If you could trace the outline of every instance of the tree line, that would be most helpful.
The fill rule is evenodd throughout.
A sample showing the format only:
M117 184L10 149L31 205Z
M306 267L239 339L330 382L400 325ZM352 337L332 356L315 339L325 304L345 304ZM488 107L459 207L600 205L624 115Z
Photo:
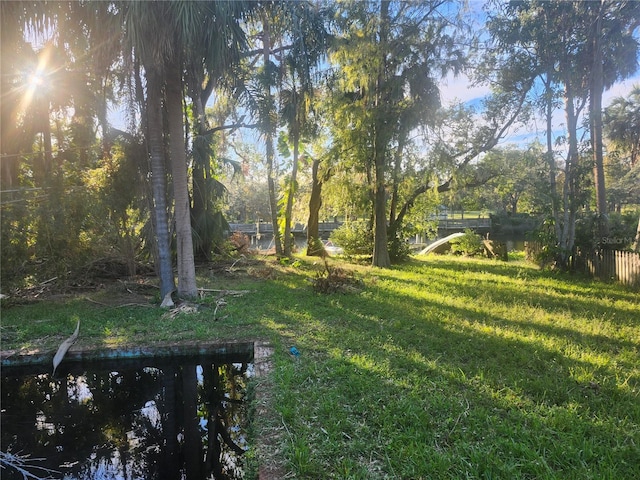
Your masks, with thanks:
M266 218L273 224L276 255L289 256L293 252L292 222L299 217L308 225L307 254L322 254L317 225L324 211L362 218L372 237L372 266L385 267L403 256L406 236L428 230L428 217L446 196L488 208L490 192L514 212L525 197L542 219L555 264L565 269L576 244L576 224L589 215L595 219L594 246L602 248L610 234L610 213L640 204L637 157L640 150L640 90L602 107L602 93L638 70L640 6L637 2L492 1L480 12L466 10L463 2L436 0L418 2L382 1L76 2L2 2L2 138L2 275L20 284L96 265L107 258L122 258L126 274L134 274L141 259L153 263L164 297L176 290L181 297L196 296L195 264L223 251L234 197L248 219ZM480 102L442 104L441 83L461 74L491 90ZM543 117L545 141L528 145L500 146L511 130ZM255 184L266 186L257 206L245 201L258 193ZM241 178L254 178L239 199L229 193L243 189ZM553 122L559 111L565 116L561 131ZM120 112L122 126L115 127L113 110Z

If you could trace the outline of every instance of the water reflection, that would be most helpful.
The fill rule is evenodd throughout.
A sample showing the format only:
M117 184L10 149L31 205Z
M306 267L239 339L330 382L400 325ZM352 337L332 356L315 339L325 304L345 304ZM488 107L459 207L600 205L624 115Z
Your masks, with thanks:
M1 385L2 405L1 428L1 451L30 457L29 463L57 471L51 478L74 479L213 479L221 480L242 478L242 455L247 448L246 437L247 412L244 399L247 378L251 376L251 365L246 362L225 364L201 358L172 358L161 360L114 360L97 364L70 363L60 368L55 378L28 368L3 368ZM13 469L2 469L2 479L23 479L23 475Z

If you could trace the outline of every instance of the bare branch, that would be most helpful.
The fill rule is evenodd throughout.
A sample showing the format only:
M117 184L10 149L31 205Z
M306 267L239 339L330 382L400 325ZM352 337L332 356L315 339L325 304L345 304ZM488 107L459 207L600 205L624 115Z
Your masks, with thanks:
M56 478L51 474L59 474L61 472L32 464L36 462L45 460L40 458L32 458L28 455L21 455L0 451L0 468L10 468L15 470L21 474L24 480L48 480Z

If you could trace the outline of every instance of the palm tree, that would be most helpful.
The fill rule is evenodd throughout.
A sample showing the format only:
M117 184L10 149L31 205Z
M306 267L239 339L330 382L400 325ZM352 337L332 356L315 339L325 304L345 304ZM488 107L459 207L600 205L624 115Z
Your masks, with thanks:
M80 197L68 196L66 188L84 186L82 177L60 173L88 168L90 160L100 160L95 147L94 124L110 91L106 82L112 64L119 51L111 48L118 41L98 26L110 26L117 15L103 4L97 5L75 2L2 2L1 7L2 63L1 142L3 175L2 182L19 187L31 186L45 191L49 200L28 211L39 217L20 215L19 222L23 225L33 222L36 240L34 251L36 255L43 254L61 262L66 272L70 263L81 258L77 254L82 247L81 236L90 223L85 220L89 209L86 203L77 202L76 207L83 210L82 214L70 215L64 210ZM19 162L25 162L33 172L32 178L18 177ZM106 122L100 119L103 130ZM40 148L34 151L36 143Z
M146 133L149 151L153 205L153 223L155 231L156 259L156 267L160 282L160 290L161 298L165 299L175 288L171 255L171 238L169 226L167 198L167 180L165 164L162 108L166 55L172 51L173 36L169 32L167 20L171 19L168 3L144 2L135 2L125 6L124 23L126 44L143 66L146 80L145 110L147 118Z
M213 127L205 113L205 107L214 91L221 92L218 99L237 98L243 90L242 77L234 74L246 45L245 33L241 26L241 21L256 7L256 2L197 2L201 21L190 27L185 50L185 81L192 108L193 120L191 127L191 136L193 195L192 217L195 239L196 255L200 258L209 259L216 236L221 234L223 219L216 201L222 196L225 187L214 178L215 149L214 144L214 132L240 127L244 123L240 120L231 125L220 125ZM231 101L217 100L216 105L223 105L218 111L225 110L219 121L223 122L235 104ZM211 32L221 32L217 35L211 35Z
M284 112L287 116L290 133L299 138L294 143L299 144L302 118L299 114L301 106L300 99L305 97L301 93L300 86L305 84L310 85L307 81L294 85L288 90L282 90L282 78L287 62L295 62L295 76L299 81L310 73L311 67L319 58L317 51L321 50L322 25L315 22L322 17L309 2L290 2L268 3L260 4L259 21L262 29L259 38L262 43L259 49L250 53L256 55L253 61L261 65L249 88L250 108L258 120L260 130L265 143L265 153L271 222L273 226L276 256L283 256L283 243L280 228L276 182L277 166L275 160L274 138L277 132L278 124L276 105L276 89L286 98ZM286 234L285 242L290 251L290 235ZM287 203L293 200L293 195L289 195ZM284 229L290 231L290 213L289 216L289 227ZM319 32L318 39L312 37ZM289 185L295 184L295 177ZM285 44L286 39L292 40Z
M172 57L166 64L166 92L165 101L169 134L169 148L171 159L172 180L174 201L174 211L176 231L178 283L178 296L193 298L197 296L197 292L191 222L191 214L187 170L187 162L182 103L183 97L181 61L177 52Z
M171 291L174 283L169 278L170 257L163 250L169 245L167 209L163 200L166 196L166 183L162 155L162 118L155 118L163 99L167 114L168 134L174 204L178 262L178 295L185 297L193 297L197 295L187 171L187 161L182 101L184 97L183 72L189 71L191 83L189 90L197 100L197 106L201 111L205 93L211 94L210 87L200 90L193 83L195 79L202 79L204 74L199 70L205 66L212 86L221 74L228 59L237 53L228 54L238 47L241 34L238 25L242 9L237 6L219 5L215 2L175 2L135 3L128 5L129 19L129 37L144 67L147 80L147 112L155 213L160 263L161 290L163 295ZM199 127L203 124L202 115L200 111L198 115Z
M612 143L616 151L628 157L630 165L632 168L638 165L638 160L640 157L640 85L635 85L627 97L616 97L605 110L604 115L604 131L606 136Z
M620 157L628 159L628 171L625 177L631 177L633 172L637 172L640 167L638 160L640 156L640 85L635 85L627 98L617 96L605 110L604 115L604 131L613 148L613 153L617 153ZM640 251L640 218L639 218L634 241L632 247L633 251Z
M628 77L635 72L638 66L637 57L639 45L632 35L640 22L640 7L635 1L617 2L602 0L598 2L592 2L582 5L585 10L585 20L589 23L587 28L590 50L587 54L592 60L592 65L589 71L589 88L590 108L589 113L591 140L594 162L594 179L600 238L606 237L608 233L607 202L603 154L603 137L602 96L604 91L612 86L617 80Z
M303 137L313 134L313 125L310 120L314 88L312 74L312 70L326 53L328 34L324 26L324 13L304 3L293 3L283 13L286 22L294 28L292 44L285 61L289 87L281 92L282 113L282 120L287 125L289 141L293 147L293 164L286 195L284 238L284 256L290 256L292 251L291 220L293 201L297 186L297 172L298 168L300 143Z
M284 219L283 244L283 254L290 257L292 250L292 235L291 230L293 201L297 188L297 174L299 163L299 152L301 133L303 118L306 117L304 93L298 92L295 77L295 72L291 72L291 89L281 91L281 98L283 105L283 120L288 123L289 129L289 141L293 146L291 174L286 188L285 199L286 201Z
M54 151L51 124L51 114L56 110L61 111L70 106L80 108L79 95L82 85L77 81L78 73L70 69L70 47L64 34L67 20L80 9L62 2L49 5L24 2L3 2L1 6L3 51L2 58L2 149L5 154L5 148L12 150L12 159L17 159L16 153L21 149L31 148L35 136L40 134L41 160L33 169L35 176L44 181L48 181L55 166L53 162ZM43 45L34 47L24 39L30 37ZM77 70L79 62L72 66ZM13 173L8 178L13 182Z
M263 65L263 71L259 81L263 90L259 97L258 113L260 118L261 128L265 140L267 179L271 217L276 255L279 257L283 255L283 250L278 222L278 210L274 174L274 137L276 132L277 124L275 117L275 100L272 91L274 80L274 66L271 61L272 37L270 11L264 10L261 15L263 28L262 35L263 49L262 53Z

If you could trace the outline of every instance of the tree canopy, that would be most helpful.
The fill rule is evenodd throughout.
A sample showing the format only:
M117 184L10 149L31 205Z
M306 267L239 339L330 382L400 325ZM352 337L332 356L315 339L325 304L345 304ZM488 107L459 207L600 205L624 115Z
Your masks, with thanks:
M463 196L480 209L552 216L557 265L564 266L576 243L576 225L595 211L600 219L638 207L637 172L639 117L636 86L631 94L603 106L603 94L620 80L633 76L638 70L640 9L638 2L494 1L479 13L456 1L234 2L2 2L1 152L2 275L20 285L94 268L105 259L130 276L149 263L161 279L161 296L196 296L195 263L213 261L225 248L230 222L269 220L273 227L276 255L290 256L295 249L292 224L307 223L309 254L319 254L317 223L323 218L360 219L372 236L371 265L385 268L404 256L409 236L431 231L430 219L443 195ZM442 87L462 75L487 92L466 102L442 102ZM519 143L513 131L530 128L534 121L544 126L538 142ZM594 244L602 246L607 226L601 222Z

